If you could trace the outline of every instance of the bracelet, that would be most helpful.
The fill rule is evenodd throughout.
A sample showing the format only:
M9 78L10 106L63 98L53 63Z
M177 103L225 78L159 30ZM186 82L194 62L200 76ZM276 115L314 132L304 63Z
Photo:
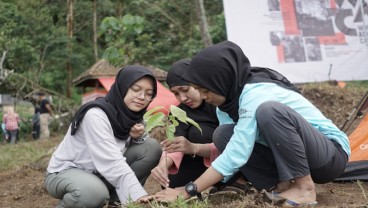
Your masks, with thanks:
M198 151L197 146L196 144L192 144L194 145L194 152L192 156L194 159L196 157L197 151Z

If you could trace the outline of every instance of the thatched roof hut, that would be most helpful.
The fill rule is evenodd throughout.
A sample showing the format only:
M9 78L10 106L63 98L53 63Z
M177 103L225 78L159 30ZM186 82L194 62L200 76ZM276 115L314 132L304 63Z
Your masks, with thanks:
M116 75L121 68L117 68L110 64L107 60L101 59L92 66L77 77L73 80L73 84L77 87L83 87L82 104L90 101L95 99L98 97L104 96L109 90L111 86L115 80ZM147 66L146 67L151 70L154 75L159 82L163 82L166 80L167 72L153 67Z
M121 69L109 64L108 60L101 59L73 80L73 84L77 87L103 87L99 82L99 78L114 77L115 77L118 72ZM167 74L167 72L163 70L149 66L145 66L149 69L150 69L158 81L163 82L165 81Z

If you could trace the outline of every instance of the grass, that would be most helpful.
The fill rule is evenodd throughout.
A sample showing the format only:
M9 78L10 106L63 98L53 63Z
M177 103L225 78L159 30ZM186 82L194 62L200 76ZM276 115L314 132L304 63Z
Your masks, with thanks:
M362 182L358 180L357 183L362 192L363 195L367 202L367 207L368 205L368 199L364 189L363 186Z
M41 140L33 141L21 141L15 145L5 144L7 145L0 145L0 171L6 171L15 169L38 161L42 159L51 155L53 149L60 140L54 138L54 139L39 141Z

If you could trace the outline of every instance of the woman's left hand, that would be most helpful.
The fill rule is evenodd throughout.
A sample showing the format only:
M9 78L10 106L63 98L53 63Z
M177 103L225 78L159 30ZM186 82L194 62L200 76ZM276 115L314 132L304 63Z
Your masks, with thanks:
M130 136L133 138L139 138L144 134L145 128L143 124L139 123L135 124L135 125L131 127L130 132Z
M185 199L186 199L190 198L186 192L185 193L184 187L179 187L181 188L174 188L176 189L168 188L167 188L161 191L157 192L154 196L157 201L162 202L170 202L174 201L179 197L181 196L182 197Z

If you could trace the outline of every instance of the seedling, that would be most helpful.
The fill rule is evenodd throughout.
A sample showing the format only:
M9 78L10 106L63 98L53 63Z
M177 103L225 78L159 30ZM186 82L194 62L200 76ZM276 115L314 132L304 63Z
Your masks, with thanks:
M160 127L164 129L165 133L164 139L168 139L170 141L174 141L175 137L174 133L175 133L176 126L178 126L180 121L187 124L189 123L193 125L202 133L202 130L199 125L195 121L190 118L188 118L186 112L179 108L173 105L171 105L169 110L161 106L156 107L146 112L143 117L146 124L146 128L145 129L148 134L152 131L151 130L157 127ZM167 111L167 115L166 115L158 110L163 110ZM166 168L167 166L167 152L165 152L166 164Z
M180 121L187 124L189 123L193 125L202 133L202 130L198 124L192 119L188 117L187 116L186 112L179 108L173 105L171 105L169 110L168 110L162 106L159 106L152 109L146 112L143 117L146 124L146 128L145 128L147 133L150 133L152 129L159 126L165 129L166 137L169 141L173 141L175 137L174 135L176 126L178 126ZM166 115L162 112L158 111L162 109L168 112L168 115Z

